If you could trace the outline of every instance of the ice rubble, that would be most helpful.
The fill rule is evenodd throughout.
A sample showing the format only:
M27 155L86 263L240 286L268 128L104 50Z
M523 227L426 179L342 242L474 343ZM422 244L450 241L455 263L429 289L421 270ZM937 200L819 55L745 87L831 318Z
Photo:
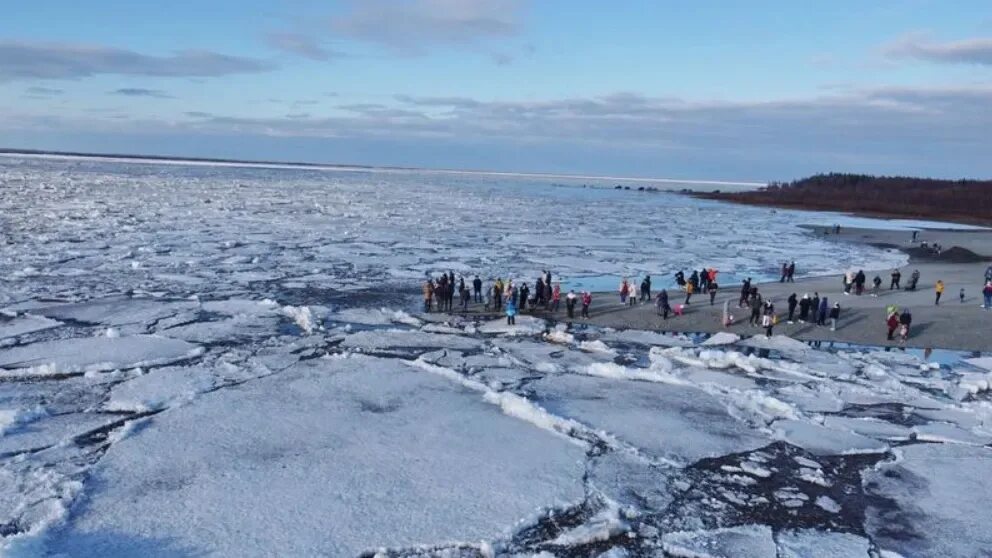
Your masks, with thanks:
M202 348L185 341L154 335L136 335L124 337L102 337L76 338L41 342L0 350L0 368L9 370L0 375L42 375L102 371L166 364L194 357L202 353Z
M139 433L114 444L93 472L86 504L50 537L50 550L76 556L127 556L137 543L153 548L245 556L326 554L353 557L365 550L445 541L493 539L542 507L566 505L582 499L583 449L503 414L458 385L387 359L355 357L309 361L281 374L200 397L180 411L162 414Z

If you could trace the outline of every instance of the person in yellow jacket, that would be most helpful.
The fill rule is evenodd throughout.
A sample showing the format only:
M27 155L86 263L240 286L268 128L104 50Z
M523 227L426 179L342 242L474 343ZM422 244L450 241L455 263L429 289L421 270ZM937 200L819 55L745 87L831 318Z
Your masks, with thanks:
M935 305L939 305L939 303L941 296L944 291L944 284L941 279L936 282L935 289L936 296L935 301Z
M690 304L690 299L695 290L694 283L690 281L686 283L686 298L684 304L686 305Z

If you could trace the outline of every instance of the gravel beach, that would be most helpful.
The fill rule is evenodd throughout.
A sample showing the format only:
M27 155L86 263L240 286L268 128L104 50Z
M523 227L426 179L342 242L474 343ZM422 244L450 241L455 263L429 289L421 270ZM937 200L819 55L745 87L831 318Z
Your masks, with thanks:
M923 230L916 243L911 242L911 232L870 229L847 228L836 234L831 233L825 237L840 242L856 242L903 250L910 255L909 264L901 268L903 287L907 286L912 270L920 270L920 280L916 290L889 290L891 269L864 269L867 276L866 293L861 296L845 295L840 274L830 276L802 278L792 283L771 282L757 285L762 296L774 302L779 321L773 332L806 341L836 342L883 346L901 346L900 342L886 340L885 309L889 304L911 309L913 321L906 347L935 348L972 351L992 351L992 312L981 309L984 271L992 262L992 230ZM764 333L763 328L748 326L748 309L737 308L740 284L722 284L714 304L710 305L708 295L694 295L684 315L663 320L657 313L653 302L632 307L622 305L616 292L594 294L590 319L577 321L604 327L679 332L709 332L728 331L745 337ZM786 324L787 297L794 292L800 297L805 293L829 297L829 305L839 302L842 307L836 330L807 323ZM951 253L950 261L930 255L920 248L920 240L941 245L943 254ZM722 304L728 299L736 322L728 328L722 326ZM877 274L883 279L879 297L869 296L871 280ZM940 306L934 305L936 280L944 281L945 289ZM671 305L682 302L685 296L681 291L669 290ZM536 314L560 320L564 319L564 300L562 310L554 314L540 311ZM810 227L810 234L823 235L823 229ZM954 246L976 254L970 257L959 250L950 251ZM959 290L965 288L965 302L959 302ZM801 274L802 256L797 253L796 260Z

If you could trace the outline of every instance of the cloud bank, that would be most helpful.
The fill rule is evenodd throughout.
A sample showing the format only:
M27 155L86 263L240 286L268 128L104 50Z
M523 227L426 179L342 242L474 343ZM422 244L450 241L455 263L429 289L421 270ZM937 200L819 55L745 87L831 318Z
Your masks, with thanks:
M83 78L103 74L132 75L162 77L213 77L233 74L266 72L275 68L270 63L260 60L199 50L186 50L163 56L149 55L130 50L105 46L58 43L33 43L13 41L0 42L0 82L31 79L66 79Z
M992 38L976 38L947 42L935 42L924 37L915 35L903 38L887 46L883 51L892 58L903 59L914 59L937 63L977 64L977 65L992 66Z

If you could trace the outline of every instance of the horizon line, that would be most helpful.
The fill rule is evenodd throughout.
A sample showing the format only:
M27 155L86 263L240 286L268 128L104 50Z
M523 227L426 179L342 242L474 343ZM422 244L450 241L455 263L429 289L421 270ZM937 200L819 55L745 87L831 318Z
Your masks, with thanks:
M119 162L229 166L253 168L287 168L321 170L345 170L373 172L407 172L412 171L445 174L466 174L496 176L600 180L618 180L636 182L652 182L670 184L689 184L696 185L766 187L770 182L634 177L607 175L508 171L375 165L281 161L202 157L191 157L121 153L110 153L11 148L0 148L0 156L12 157L16 156L61 158L70 159L97 159L114 160Z

